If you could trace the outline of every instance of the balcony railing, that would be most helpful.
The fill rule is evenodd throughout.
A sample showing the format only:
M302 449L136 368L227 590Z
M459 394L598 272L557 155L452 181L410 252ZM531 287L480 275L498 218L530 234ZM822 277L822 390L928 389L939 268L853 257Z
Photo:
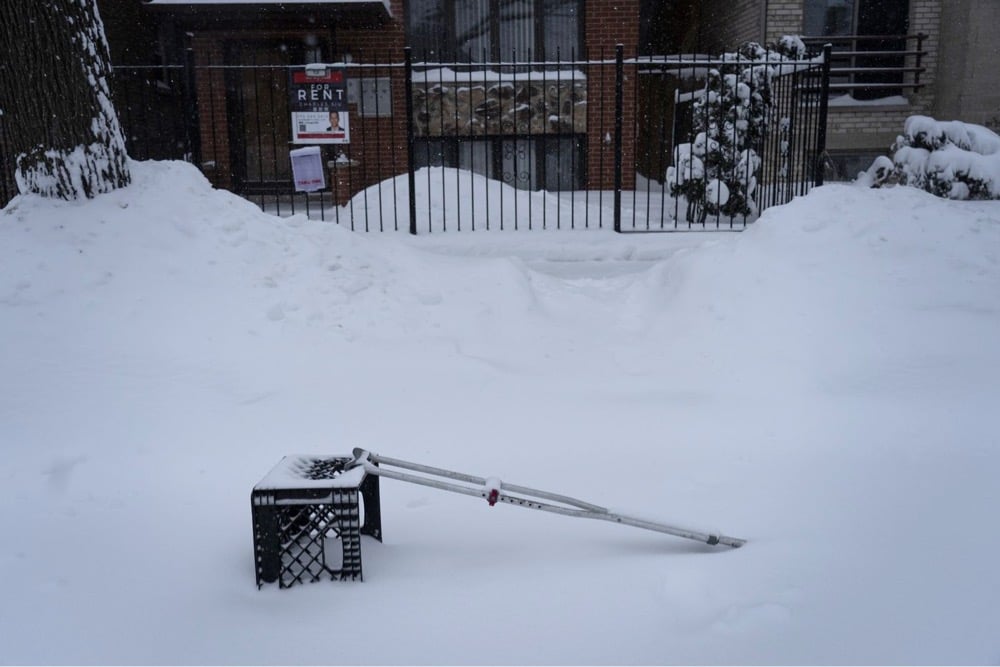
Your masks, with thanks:
M926 71L923 62L927 54L924 45L927 35L921 33L913 35L858 35L802 37L803 41L811 51L820 51L825 43L833 44L831 67L830 93L832 97L846 95L858 101L877 100L917 91L925 86L920 77Z

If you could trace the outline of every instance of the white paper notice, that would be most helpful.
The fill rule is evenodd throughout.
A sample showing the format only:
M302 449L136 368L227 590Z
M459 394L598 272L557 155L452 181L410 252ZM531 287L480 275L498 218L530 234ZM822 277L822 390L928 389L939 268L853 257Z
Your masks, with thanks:
M319 146L311 146L289 151L296 191L310 192L325 189L326 183Z

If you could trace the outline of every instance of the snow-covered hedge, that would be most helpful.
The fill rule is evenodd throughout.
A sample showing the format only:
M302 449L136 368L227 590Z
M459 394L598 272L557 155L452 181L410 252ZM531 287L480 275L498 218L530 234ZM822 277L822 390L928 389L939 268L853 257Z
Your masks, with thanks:
M859 174L859 183L873 187L879 187L896 183L920 188L941 197L964 200L1000 199L1000 136L983 126L957 121L938 121L930 117L916 115L908 118L904 126L904 131L892 146L892 159L880 155L867 171Z

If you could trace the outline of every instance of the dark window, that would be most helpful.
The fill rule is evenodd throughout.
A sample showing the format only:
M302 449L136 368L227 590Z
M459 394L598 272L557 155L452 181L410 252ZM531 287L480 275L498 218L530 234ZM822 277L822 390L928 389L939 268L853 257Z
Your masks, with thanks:
M811 36L823 36L846 35L854 34L855 0L806 0L804 8L803 27L805 34Z
M803 27L804 33L809 36L877 35L904 35L908 28L909 0L806 0L804 7Z
M880 98L901 94L904 78L905 58L885 52L906 51L909 4L908 0L806 0L804 7L803 30L807 36L845 37L841 39L831 39L835 52L844 52L843 56L834 55L833 67L835 75L830 82L838 84L862 84L846 90L858 100ZM848 70L838 76L837 69Z
M580 54L582 43L582 0L412 0L408 5L408 41L418 59L454 60L460 62L547 60L565 60L575 58Z

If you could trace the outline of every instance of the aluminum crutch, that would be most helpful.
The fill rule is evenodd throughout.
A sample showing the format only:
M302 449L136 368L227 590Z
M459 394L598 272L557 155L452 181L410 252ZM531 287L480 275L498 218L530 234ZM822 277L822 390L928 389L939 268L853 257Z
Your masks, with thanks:
M692 530L629 516L567 496L503 482L495 478L484 478L379 455L356 447L353 451L354 460L347 468L363 466L366 473L475 497L485 498L491 506L498 502L574 517L601 520L635 527L697 541L710 545L723 545L738 548L747 542L743 539ZM391 468L396 468L410 472L402 472Z

